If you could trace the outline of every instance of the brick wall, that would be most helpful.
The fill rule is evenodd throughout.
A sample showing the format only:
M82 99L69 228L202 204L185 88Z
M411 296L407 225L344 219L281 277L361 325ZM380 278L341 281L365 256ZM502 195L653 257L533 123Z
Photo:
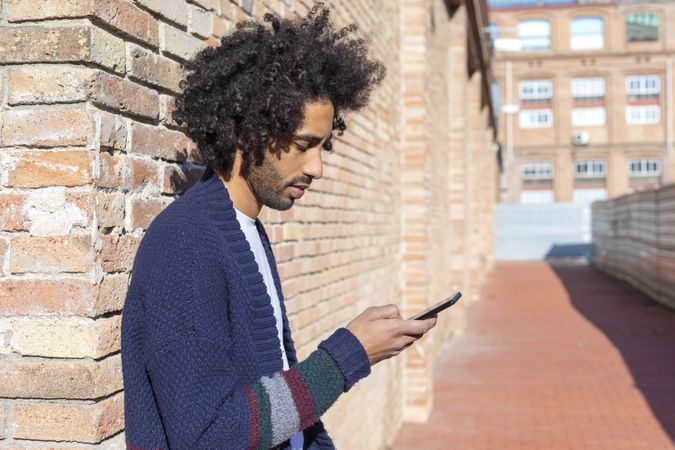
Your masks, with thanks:
M0 448L40 447L66 448L62 441L116 448L124 447L123 392L120 356L120 321L130 266L145 229L158 212L197 180L203 170L193 144L169 116L182 74L180 63L231 30L235 21L270 10L284 16L303 15L312 4L294 0L245 1L213 0L1 0L0 11L0 115ZM439 321L437 329L402 357L382 362L323 417L339 448L382 448L391 443L403 420L423 421L432 407L432 364L446 337L462 330L464 305L477 297L479 282L491 265L495 161L486 109L480 107L480 72L467 79L466 14L462 6L450 17L443 1L334 1L337 25L357 21L363 29L374 31L373 53L385 62L389 74L364 112L347 117L348 130L325 159L324 177L293 209L283 212L264 209L261 215L273 243L299 357L306 357L322 339L372 304L398 303L406 317L456 289L463 289L464 299Z

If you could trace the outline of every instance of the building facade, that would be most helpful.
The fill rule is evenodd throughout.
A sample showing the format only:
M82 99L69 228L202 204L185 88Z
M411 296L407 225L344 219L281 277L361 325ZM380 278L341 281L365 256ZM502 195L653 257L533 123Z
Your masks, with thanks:
M673 132L673 61L675 57L675 34L671 31L675 25L675 3L565 0L544 1L493 0L490 4L490 25L486 31L490 34L495 57L493 63L495 97L499 102L499 134L505 162L500 198L504 202L540 203L563 202L588 202L664 185L675 180L675 161L672 150Z
M184 75L180 64L202 49L213 46L241 20L273 12L284 17L305 16L313 2L301 0L7 0L0 9L0 448L124 448L124 390L120 357L120 323L135 250L153 218L200 177L204 167L193 145L170 115ZM488 48L482 29L488 26L485 1L401 0L343 0L330 2L338 28L354 22L373 37L372 51L387 67L388 75L363 111L346 116L347 131L334 139L334 152L324 157L324 176L312 184L312 190L289 211L262 210L260 217L271 239L298 356L303 360L321 340L370 306L395 303L406 318L459 289L465 294L460 302L441 317L435 329L403 354L376 365L370 375L343 396L322 418L338 449L383 449L392 443L403 421L425 421L433 405L433 365L447 337L462 331L464 306L477 298L480 284L493 262L493 213L498 184L499 154L495 153Z

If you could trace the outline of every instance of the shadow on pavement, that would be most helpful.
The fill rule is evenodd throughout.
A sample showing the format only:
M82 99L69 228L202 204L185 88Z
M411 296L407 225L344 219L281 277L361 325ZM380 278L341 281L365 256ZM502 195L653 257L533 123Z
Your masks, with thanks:
M576 258L590 260L591 254L591 244L585 243L580 243L576 244L553 244L545 256L546 260L561 258Z
M577 264L548 261L551 267L566 288L573 306L611 341L621 354L635 382L656 417L671 440L675 443L675 312L660 305L626 282L615 279L603 273L590 264Z

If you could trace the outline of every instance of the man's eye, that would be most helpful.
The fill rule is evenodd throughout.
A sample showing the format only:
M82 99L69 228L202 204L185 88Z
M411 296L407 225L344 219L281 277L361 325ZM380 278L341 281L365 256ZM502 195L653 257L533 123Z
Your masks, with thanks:
M310 148L309 145L303 145L296 143L296 146L299 150L304 151L308 150Z

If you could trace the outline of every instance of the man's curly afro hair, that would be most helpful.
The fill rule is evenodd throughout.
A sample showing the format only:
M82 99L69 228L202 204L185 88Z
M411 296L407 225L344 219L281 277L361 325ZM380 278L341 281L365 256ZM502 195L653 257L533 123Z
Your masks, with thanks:
M367 105L372 89L382 81L386 72L382 63L368 57L367 38L347 36L358 28L354 23L336 32L330 18L330 10L317 1L306 17L297 19L281 19L270 13L264 15L264 20L272 25L252 20L238 22L234 32L222 38L220 47L207 47L185 64L187 79L181 81L182 92L177 98L173 117L180 124L186 124L186 133L197 145L203 160L209 169L230 172L237 148L241 148L243 157L242 174L246 176L250 163L261 164L264 158L264 150L274 142L274 150L286 149L290 145L293 132L302 124L305 102L328 98L332 103L335 111L333 126L340 136L347 127L339 112L357 110ZM332 151L332 142L328 138L322 148Z

